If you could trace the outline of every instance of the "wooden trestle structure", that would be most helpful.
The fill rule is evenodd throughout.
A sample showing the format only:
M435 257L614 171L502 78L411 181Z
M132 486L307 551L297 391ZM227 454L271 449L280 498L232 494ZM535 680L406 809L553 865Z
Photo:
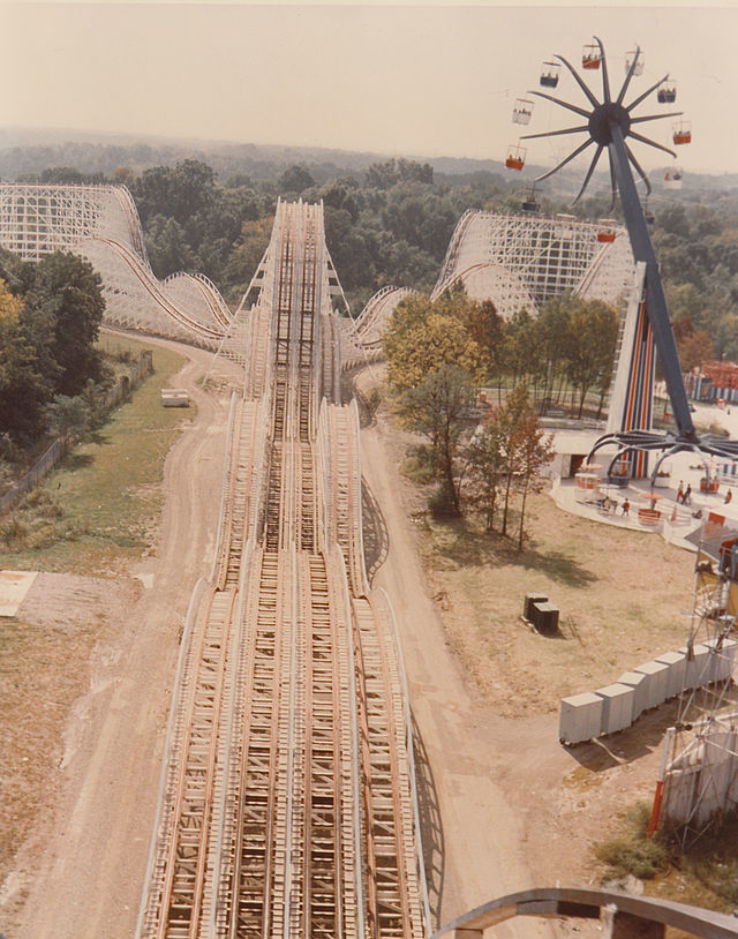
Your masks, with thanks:
M244 394L232 403L229 454L223 493L217 558L210 584L200 583L191 604L172 707L157 819L137 929L137 939L192 939L196 937L346 937L421 937L428 932L408 711L391 612L387 600L369 589L364 567L357 409L338 404L340 368L336 325L330 307L329 262L324 244L322 206L279 203L259 299L250 316Z

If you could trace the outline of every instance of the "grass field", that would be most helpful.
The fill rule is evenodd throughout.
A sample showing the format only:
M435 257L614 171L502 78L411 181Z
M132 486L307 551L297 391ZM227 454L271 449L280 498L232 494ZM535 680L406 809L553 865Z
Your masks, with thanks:
M131 558L151 549L162 499L160 489L165 458L177 435L182 421L191 419L194 412L161 407L160 390L182 366L182 356L158 347L153 348L154 372L133 393L130 401L117 408L103 427L69 453L42 486L30 493L16 511L0 519L0 564L1 568L65 572L83 575L111 576ZM57 617L40 623L0 618L0 750L3 754L2 795L0 802L0 885L13 866L16 851L54 803L54 770L64 753L64 734L73 703L89 690L91 657L98 642L105 639L107 624L105 614L80 614L66 620L62 603ZM102 338L107 352L138 351L146 345L119 336ZM108 599L97 607L106 609L126 587L112 584L99 587ZM74 580L68 589L79 590ZM86 582L85 593L94 589Z
M423 559L450 638L480 693L509 717L557 711L560 698L615 682L621 673L685 643L688 624L683 612L692 608L694 555L665 543L659 536L606 526L562 512L545 493L532 497L526 523L530 536L519 553L513 540L485 532L480 521L471 516L453 522L437 522L425 514L421 522ZM539 635L522 620L524 597L527 592L543 592L560 610L560 633L552 638Z
M112 413L108 422L73 449L43 484L21 503L18 509L0 519L0 564L3 568L60 571L101 575L117 570L119 563L150 548L161 503L160 486L165 458L175 439L183 420L191 420L194 415L192 407L187 411L161 407L160 392L182 365L182 356L156 346L153 350L154 373L137 388L131 398ZM104 336L103 343L109 351L141 348L145 345L120 336Z

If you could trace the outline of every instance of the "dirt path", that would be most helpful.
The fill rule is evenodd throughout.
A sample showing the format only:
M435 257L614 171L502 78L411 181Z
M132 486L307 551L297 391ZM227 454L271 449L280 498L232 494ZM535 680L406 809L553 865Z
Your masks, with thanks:
M398 472L397 439L381 421L362 430L362 475L381 510L388 541L388 557L376 574L374 585L384 588L391 597L399 625L414 717L428 762L420 767L425 803L436 801L442 824L427 825L423 837L432 844L426 849L431 898L437 927L492 898L538 885L525 859L526 837L518 809L497 782L511 736L499 740L500 719L472 701L434 605L428 594L408 511L414 495ZM499 937L552 935L549 926L523 920L497 927Z
M212 561L218 513L228 402L203 393L198 383L212 357L208 353L178 345L188 360L176 379L177 385L186 388L198 406L197 418L185 429L166 459L164 483L165 505L158 538L158 554L143 558L130 573L144 584L138 602L118 611L118 632L95 652L89 693L76 703L65 735L66 751L58 772L60 796L52 830L37 833L22 850L15 875L5 887L0 908L0 928L9 939L66 939L131 937L134 932L156 803L170 686L178 652L178 637L196 578L207 574Z
M134 933L155 810L171 683L178 652L178 637L196 578L208 573L214 552L228 403L203 393L197 381L209 364L208 354L179 346L189 360L176 380L198 403L198 415L168 455L165 468L165 503L156 552L140 561L106 601L105 611L113 626L82 667L90 671L90 692L75 703L64 737L64 752L52 786L59 793L53 824L40 826L21 851L16 870L0 893L0 932L10 939L129 939ZM411 485L398 474L398 436L382 420L362 431L363 476L374 500L384 550L373 581L391 595L399 625L417 730L423 749L420 770L431 899L437 926L492 898L532 886L586 883L591 873L590 844L600 836L621 790L648 792L657 753L643 743L661 737L661 725L622 735L613 754L592 743L574 755L557 744L556 714L508 720L474 698L427 589L410 512L416 495ZM41 607L58 606L102 603L101 580L89 591L70 577L65 587L41 578L27 601ZM503 938L571 935L567 927L522 919L498 926L495 935Z

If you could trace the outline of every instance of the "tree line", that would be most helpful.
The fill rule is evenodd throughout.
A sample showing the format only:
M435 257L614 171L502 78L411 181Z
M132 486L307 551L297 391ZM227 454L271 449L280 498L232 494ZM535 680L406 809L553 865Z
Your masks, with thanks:
M522 547L527 497L540 486L540 470L552 457L551 442L540 426L537 411L573 393L581 416L585 397L594 389L602 400L609 387L618 328L617 311L598 300L586 301L568 294L549 301L536 319L523 310L504 323L490 301L473 301L458 284L433 302L425 295L408 296L396 307L384 337L388 383L405 426L428 439L413 455L428 481L437 484L429 505L437 513L460 515L467 504L484 513L488 531L494 528L499 515L502 535L507 534L512 500L519 499L518 545ZM480 390L491 386L486 398L480 411Z
M215 282L232 305L238 304L269 241L277 197L324 202L327 245L352 310L356 315L375 290L390 283L429 292L435 282L456 223L467 208L519 212L523 195L506 176L488 171L458 175L438 174L429 163L397 158L368 164L367 169L341 171L340 166L295 164L280 168L276 163L260 163L258 174L233 173L219 178L214 169L201 159L183 159L173 165L153 165L137 173L123 164L107 177L100 173L85 174L72 167L50 167L35 178L47 182L123 182L132 192L144 227L145 241L154 272L162 278L178 270L201 271ZM738 358L738 192L713 184L664 199L661 195L652 204L655 218L651 234L659 257L683 367L690 368L707 358ZM562 198L539 196L541 212L573 211L578 217L591 218L609 214L607 198L594 196L571 209Z
M96 345L105 305L100 278L89 263L70 253L57 252L46 256L37 263L24 262L9 252L0 249L0 455L9 456L14 448L30 446L47 432L59 430L59 423L80 407L86 393L105 377L104 363Z

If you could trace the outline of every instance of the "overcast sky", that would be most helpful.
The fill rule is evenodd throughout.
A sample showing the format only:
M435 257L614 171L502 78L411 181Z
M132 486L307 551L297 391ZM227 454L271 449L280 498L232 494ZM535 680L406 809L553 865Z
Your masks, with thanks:
M613 87L621 86L625 53L638 42L645 55L645 75L633 81L626 102L668 72L678 83L677 107L692 121L693 144L678 148L678 163L688 172L738 172L737 96L738 92L738 7L628 6L589 7L473 5L260 5L248 3L9 3L0 0L0 127L64 128L292 145L309 145L414 155L502 159L521 130L510 122L515 97L537 87L541 61L557 52L575 62L594 33L606 44ZM529 131L544 131L582 122L574 115L539 100ZM563 156L583 137L535 142L530 145L529 159L544 166ZM646 135L669 144L672 121L664 120L643 128ZM648 169L664 165L671 160L635 144L634 149ZM582 94L568 77L556 90L564 98L582 105ZM638 113L665 111L655 101L641 106ZM592 87L600 94L599 73L593 73Z

